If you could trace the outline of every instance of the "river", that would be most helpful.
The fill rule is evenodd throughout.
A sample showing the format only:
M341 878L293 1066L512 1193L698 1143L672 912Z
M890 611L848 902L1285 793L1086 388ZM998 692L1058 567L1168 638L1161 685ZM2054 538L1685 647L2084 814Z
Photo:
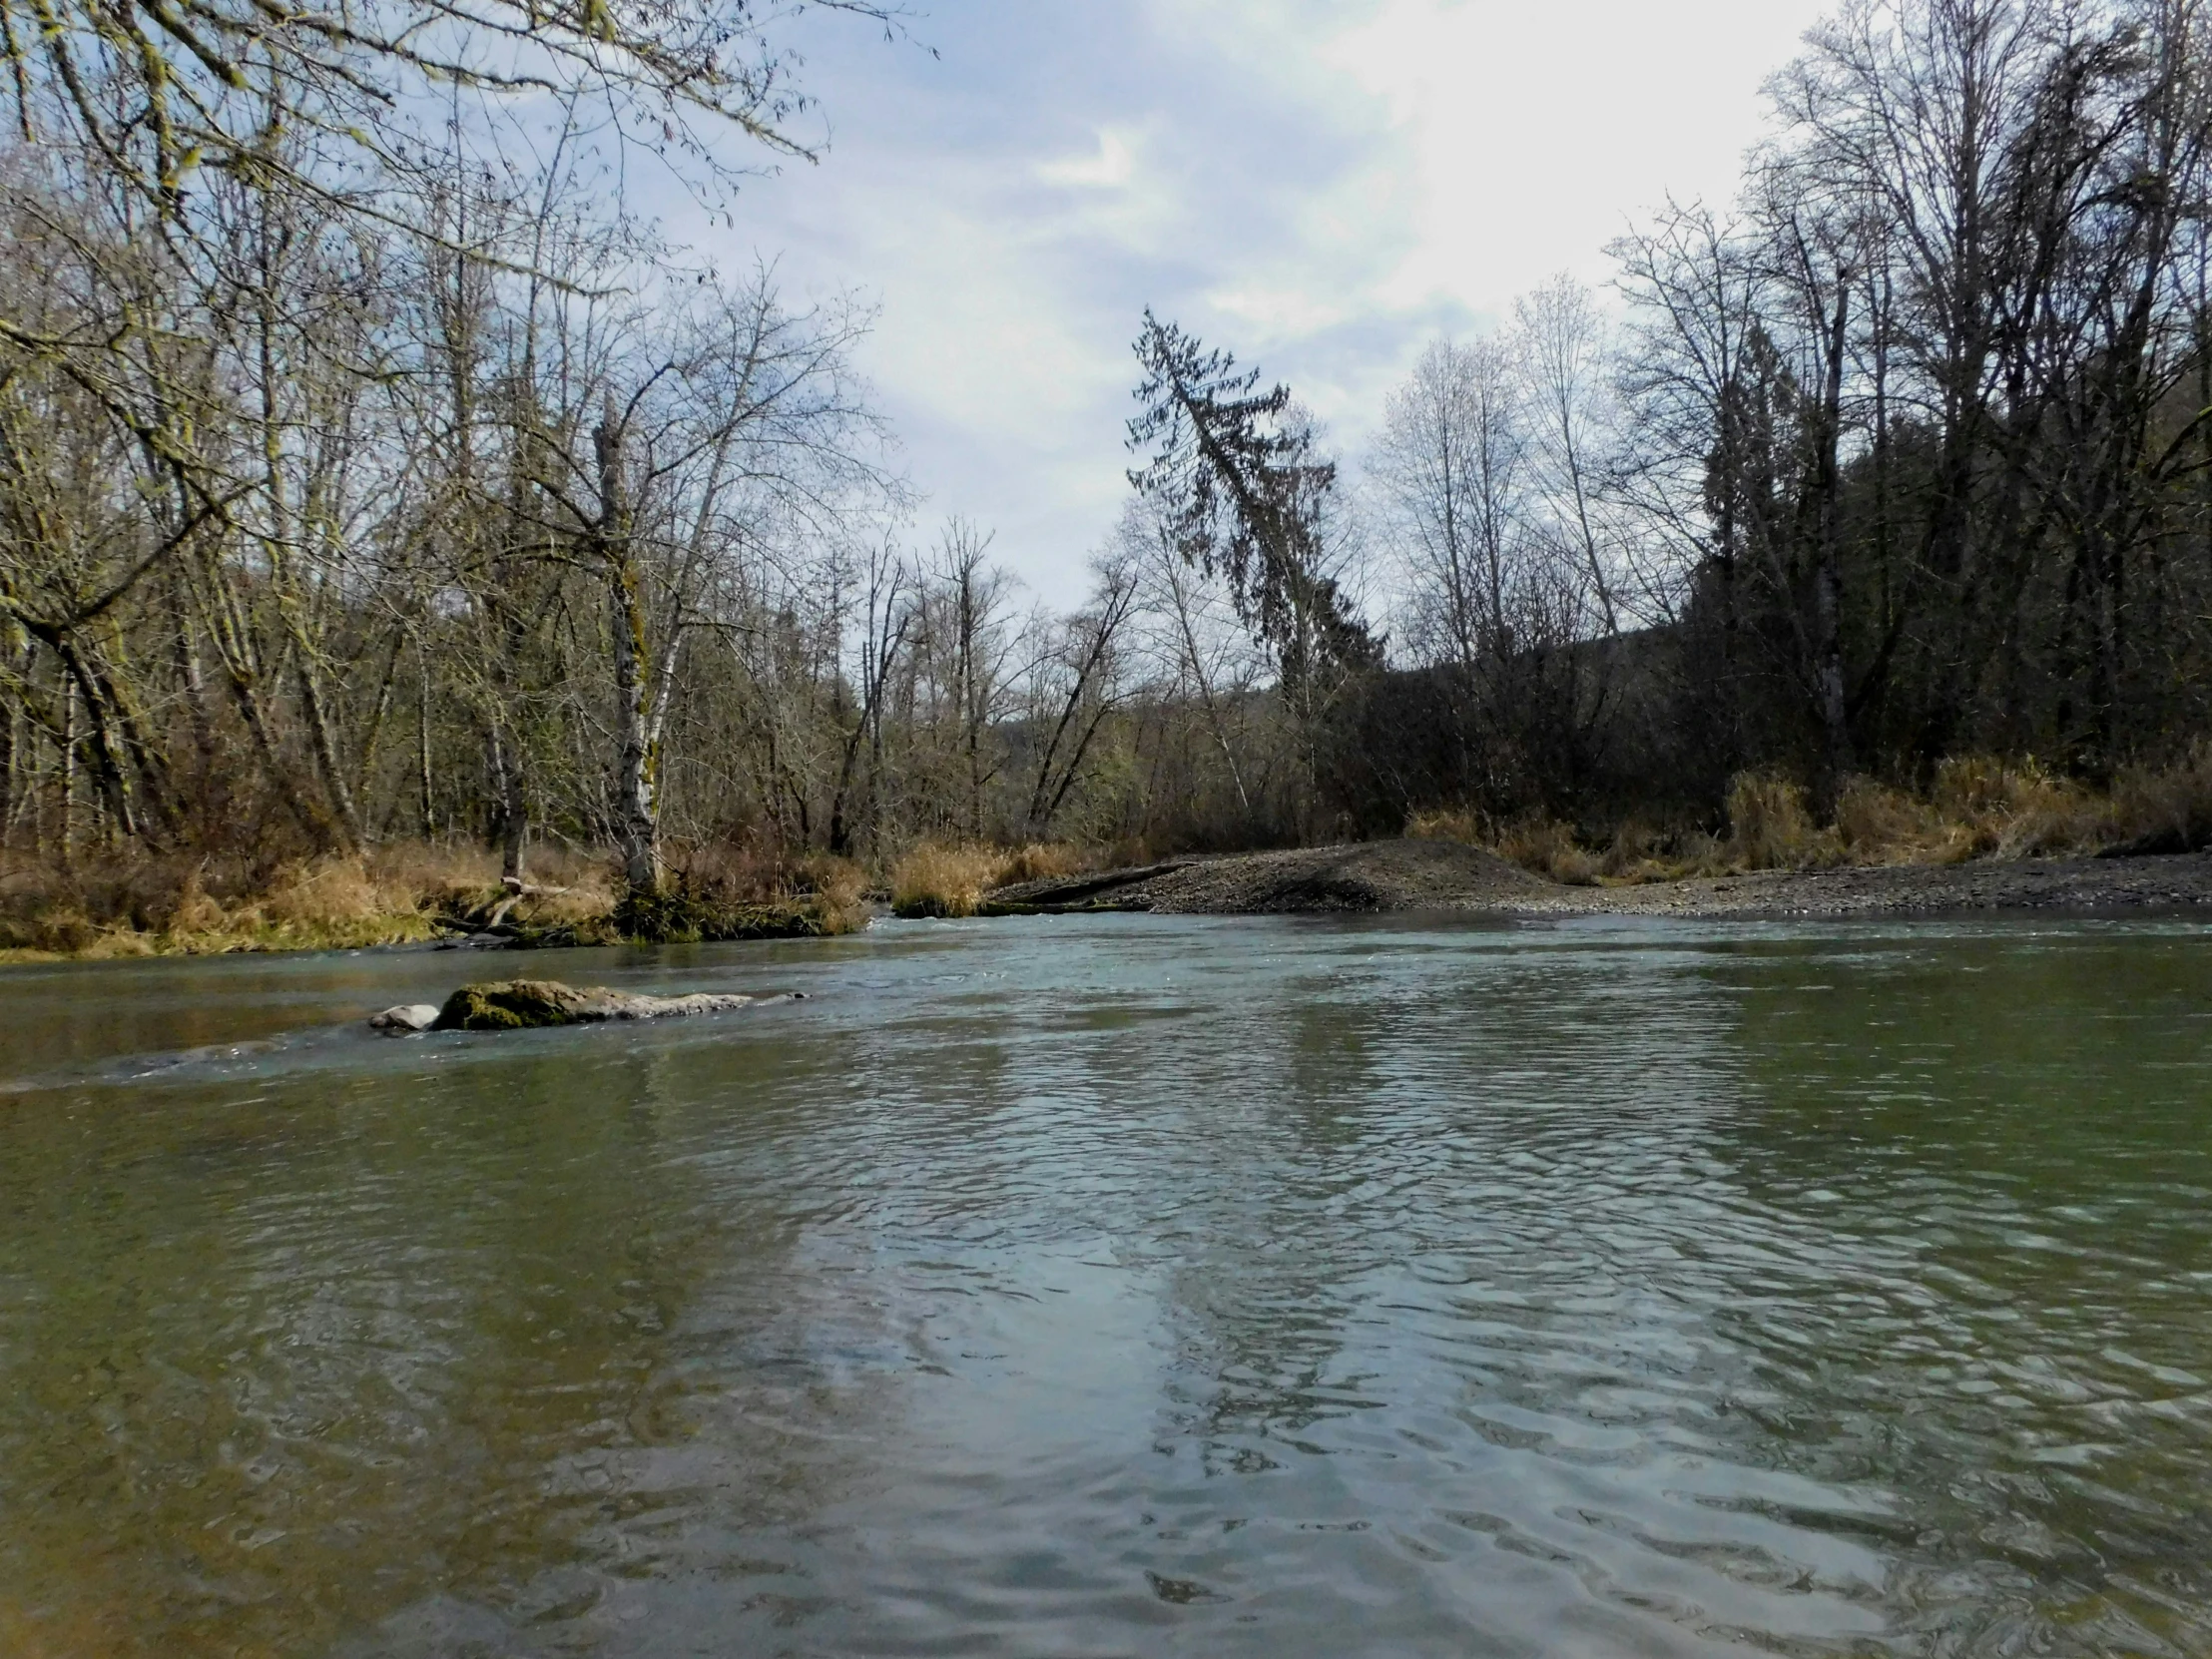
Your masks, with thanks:
M1512 924L1113 916L883 925L845 941L509 958L415 952L10 967L0 986L0 1650L15 1656L1261 1655L2212 1654L2212 930L2183 919ZM373 1038L362 1015L516 967L585 984L807 992L809 1000L694 1022L483 1037Z

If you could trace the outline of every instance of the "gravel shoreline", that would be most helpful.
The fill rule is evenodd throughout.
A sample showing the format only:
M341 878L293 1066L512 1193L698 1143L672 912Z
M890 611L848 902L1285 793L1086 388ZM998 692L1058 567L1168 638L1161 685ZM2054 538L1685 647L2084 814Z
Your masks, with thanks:
M1332 913L1445 909L1496 915L1832 916L1990 910L2101 911L2212 905L2212 854L1972 861L1948 865L1901 865L1752 873L1616 886L1567 886L1542 878L1481 849L1447 841L1400 839L1329 847L1173 860L1136 869L1018 884L991 895L990 909L999 913L1135 910L1188 914Z

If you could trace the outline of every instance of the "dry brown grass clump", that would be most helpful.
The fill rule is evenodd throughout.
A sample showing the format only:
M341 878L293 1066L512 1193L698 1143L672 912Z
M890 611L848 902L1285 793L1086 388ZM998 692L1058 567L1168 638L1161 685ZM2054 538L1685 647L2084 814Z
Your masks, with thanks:
M1871 779L1854 778L1840 791L1835 826L1838 837L1854 861L1869 863L1922 862L1951 862L1974 854L1972 837L1957 834L1928 803Z
M1004 856L991 848L923 841L899 860L892 871L891 898L893 912L900 917L972 917L980 906L984 893L999 883L997 878Z
M1804 785L1770 773L1742 773L1730 783L1725 833L1716 836L1694 828L1663 830L1633 817L1616 829L1600 850L1570 826L1538 815L1498 827L1465 810L1418 814L1406 825L1407 835L1455 839L1489 848L1532 871L1566 883L1631 883L1762 870L1956 862L1979 857L2077 856L2105 852L2176 852L2212 846L2212 744L2199 743L2173 767L2124 771L2106 796L2026 762L1964 756L1939 765L1926 799L1868 778L1851 779L1840 793L1833 825L1818 825Z
M1510 861L1567 885L1597 885L1601 860L1578 842L1572 826L1556 820L1534 816L1507 827L1495 838L1494 849Z
M964 843L925 841L912 848L893 866L890 883L892 911L902 917L962 917L975 914L991 891L1021 882L1067 877L1144 862L1150 854L1140 841L1109 845L1072 842L1031 842L1010 848Z
M1071 842L1031 842L1007 851L1001 855L990 884L993 888L1031 880L1069 877L1101 867L1099 849L1081 846Z
M791 910L809 922L808 932L826 935L850 933L864 927L868 918L864 897L865 872L851 860L824 852L796 852L772 845L718 842L685 849L670 856L670 890L711 910Z
M1808 808L1806 792L1801 786L1776 776L1744 773L1732 781L1727 803L1729 831L1724 850L1731 864L1740 869L1800 868L1836 861L1831 844L1821 834Z
M2011 765L1973 756L1942 763L1927 799L1865 777L1850 779L1840 791L1833 825L1817 825L1802 785L1772 774L1743 774L1733 781L1728 802L1729 830L1702 873L1957 862L1972 858L2094 852L2112 843L2109 803L2076 784L2047 774L2030 761Z
M1438 809L1414 814L1406 823L1404 833L1408 838L1451 840L1472 845L1490 845L1490 837L1487 827L1478 815L1468 810Z
M2010 764L1979 756L1948 760L1938 768L1929 802L1940 833L1967 846L1960 856L1992 855L2001 857L2094 852L2110 842L2109 803L2077 783L2049 774L2031 759Z
M870 916L864 895L868 884L863 867L851 860L823 852L801 860L797 873L797 890L802 896L812 898L823 921L825 933L844 934L864 929Z
M2129 769L2118 775L2111 794L2108 832L2133 850L2166 852L2201 849L2212 845L2212 744L2199 739L2179 763L2162 770Z
M0 949L36 954L106 956L354 947L428 938L433 914L454 895L496 882L496 864L474 849L411 847L262 862L239 856L184 856L104 860L68 871L19 859L0 870Z
M526 943L620 943L618 880L607 858L546 847L533 856L527 885L520 895L501 883L497 855L475 848L405 843L361 852L260 862L234 856L119 859L64 872L17 857L0 864L0 952L16 955L112 956L357 947L428 939L443 921L478 928L494 922ZM867 924L863 871L849 860L819 854L788 856L716 845L673 856L666 902L680 906L701 937L816 936L853 931Z
M1539 814L1494 827L1470 811L1420 813L1407 823L1409 836L1453 839L1486 848L1532 872L1568 885L1625 885L1720 873L1747 867L1734 843L1696 829L1662 829L1637 816L1625 821L1598 846L1572 826ZM1772 856L1799 831L1791 817L1793 802L1772 789L1761 787L1743 791L1735 802L1754 848Z
M1615 830L1599 866L1599 880L1605 884L1630 885L1720 872L1730 866L1723 840L1699 829L1663 829L1634 816Z
M594 918L546 925L525 921L519 942L530 945L723 942L828 936L858 931L868 923L861 871L848 860L821 853L791 853L770 843L707 842L670 852L666 878L657 892L618 889L611 905Z
M1594 885L1599 881L1602 866L1599 856L1582 846L1572 826L1538 815L1518 820L1494 830L1473 812L1445 810L1415 815L1406 825L1405 833L1411 838L1444 839L1484 847L1533 872L1569 885Z
M1941 763L1926 800L1864 778L1851 781L1839 801L1837 831L1850 858L1859 863L1951 863L1979 857L2086 855L2108 850L2186 850L2212 836L2212 767L2193 782L2190 767L2123 774L2110 795L2098 795L2079 783L2051 774L2031 760L2009 763L1983 757L1963 757ZM2194 831L2189 829L2199 799L2207 804Z

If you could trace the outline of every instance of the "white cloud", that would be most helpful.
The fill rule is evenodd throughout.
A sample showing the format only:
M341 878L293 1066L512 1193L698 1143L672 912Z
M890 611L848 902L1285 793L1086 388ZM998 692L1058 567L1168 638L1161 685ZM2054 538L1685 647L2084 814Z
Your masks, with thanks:
M1666 196L1730 195L1742 153L1761 131L1760 82L1786 59L1821 8L1804 0L1702 0L1699 5L1607 4L1544 7L1505 0L1393 0L1320 48L1321 54L1388 108L1393 158L1411 182L1413 245L1377 297L1405 306L1441 295L1487 310L1563 268L1593 280L1608 275L1603 246Z
M1314 333L1342 322L1346 313L1342 304L1332 302L1309 291L1294 288L1274 290L1244 287L1210 292L1206 300L1216 310L1250 325L1266 339L1281 339Z
M1036 171L1038 177L1048 183L1077 188L1119 189L1129 186L1135 176L1136 158L1130 140L1121 132L1110 128L1099 131L1097 156L1040 164Z
M933 515L955 510L1001 530L996 549L1050 600L1071 600L1119 508L1136 318L1147 303L1294 385L1349 446L1361 442L1423 339L1440 328L1463 332L1508 312L1512 297L1562 269L1602 281L1605 243L1665 194L1725 196L1762 119L1758 87L1822 9L1816 0L1586 0L1574 6L1495 0L968 0L917 26L937 56L832 29L810 52L809 81L832 120L836 140L821 168L796 169L752 192L740 244L778 254L800 283L866 288L882 308L867 360Z

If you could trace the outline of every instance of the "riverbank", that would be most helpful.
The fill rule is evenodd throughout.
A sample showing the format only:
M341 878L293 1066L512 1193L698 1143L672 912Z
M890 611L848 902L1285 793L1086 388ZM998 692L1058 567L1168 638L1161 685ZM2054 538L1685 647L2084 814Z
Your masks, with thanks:
M2212 854L1980 859L1946 864L1898 864L1805 870L1776 869L1619 884L1570 885L1547 879L1482 848L1451 840L1397 839L1329 847L1179 860L1074 878L1023 882L988 895L992 913L1136 910L1182 914L1356 913L1439 909L1507 916L1643 914L1689 917L1866 915L1948 911L2057 909L2077 912L2212 904Z
M1231 915L1451 910L1503 916L1638 914L1686 917L1875 915L1987 910L2093 911L2212 905L2212 853L1984 857L1936 862L1870 862L1613 878L1589 873L1567 882L1482 846L1451 839L1409 837L1315 848L1176 857L1118 867L1036 874L1039 848L1006 855L930 848L899 865L900 884L883 893L902 915L949 915L1128 910L1172 914ZM503 888L481 854L413 850L329 858L282 869L259 894L242 878L236 892L212 891L203 866L145 865L62 894L18 887L13 918L0 917L0 962L339 949L445 941L528 946L819 936L865 925L860 871L849 865L728 875L667 896L646 916L616 897L602 865L577 858L561 883ZM934 870L948 859L961 861L956 882Z
M549 947L828 935L865 925L864 873L844 860L816 856L782 859L724 847L686 850L660 893L647 898L624 892L609 857L547 848L534 857L528 881L502 880L497 855L469 846L398 843L366 850L287 858L241 855L110 857L69 868L0 856L0 962L329 950L440 942Z

